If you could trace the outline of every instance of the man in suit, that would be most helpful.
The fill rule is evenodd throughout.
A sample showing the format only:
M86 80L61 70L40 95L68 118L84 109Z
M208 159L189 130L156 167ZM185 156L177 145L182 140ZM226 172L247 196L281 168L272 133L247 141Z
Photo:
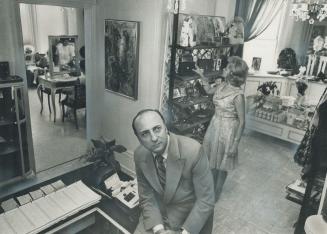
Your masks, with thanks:
M165 234L174 233L209 234L212 230L212 220L214 204L214 189L213 180L207 157L200 150L200 144L194 140L190 138L169 133L165 124L164 119L159 111L150 109L146 109L141 111L134 117L132 125L135 133L141 145L134 151L134 157L140 200L140 205L142 209L144 226L145 230L139 232L144 233Z

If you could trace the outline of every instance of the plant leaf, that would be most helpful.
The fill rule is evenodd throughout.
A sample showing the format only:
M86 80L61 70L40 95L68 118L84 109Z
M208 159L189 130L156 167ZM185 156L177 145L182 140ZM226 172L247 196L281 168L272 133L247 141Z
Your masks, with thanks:
M120 153L125 152L127 150L124 146L120 145L115 145L111 147L110 150Z

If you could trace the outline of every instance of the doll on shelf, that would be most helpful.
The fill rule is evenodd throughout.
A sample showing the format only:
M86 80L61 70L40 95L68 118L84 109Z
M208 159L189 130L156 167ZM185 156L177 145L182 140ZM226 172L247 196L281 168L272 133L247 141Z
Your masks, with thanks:
M187 16L183 21L182 30L181 28L180 42L179 40L180 45L186 47L190 46L192 47L196 45L196 41L195 28L193 24L193 21L191 16Z

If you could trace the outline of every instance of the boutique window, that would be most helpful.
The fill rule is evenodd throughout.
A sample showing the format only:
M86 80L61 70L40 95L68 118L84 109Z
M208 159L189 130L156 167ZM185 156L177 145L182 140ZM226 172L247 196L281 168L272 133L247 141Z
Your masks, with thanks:
M264 32L257 37L249 41L244 43L243 57L247 64L254 70L259 70L260 72L264 72L277 69L277 60L279 51L277 51L278 41L279 38L282 34L283 18L285 17L286 3L275 17L271 23ZM253 59L257 57L259 59ZM253 69L253 65L256 67Z

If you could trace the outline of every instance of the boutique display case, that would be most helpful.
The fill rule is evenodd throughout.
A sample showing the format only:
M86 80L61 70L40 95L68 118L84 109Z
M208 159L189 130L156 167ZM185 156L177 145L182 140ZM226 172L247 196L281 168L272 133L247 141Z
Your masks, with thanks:
M28 112L26 111L25 100L25 87L23 82L19 78L18 82L12 82L0 83L0 186L27 176L33 169L33 161L32 163L33 156L30 152L29 145L30 140L28 136L28 131L30 131L29 121L27 121L28 117Z
M211 85L221 81L223 70L227 64L228 57L233 54L233 48L238 46L229 44L229 38L225 31L225 17L182 14L177 13L173 15L173 25L170 63L169 90L169 100L168 102L171 119L170 126L170 130L178 134L188 136L202 142L205 133L208 125L214 113L214 106L212 102L212 96L207 95L204 89L200 77L194 70L197 66L204 70L204 74L210 81Z
M305 131L314 112L316 106L326 86L326 84L322 82L309 82L307 90L305 94L305 101L300 105L296 104L297 90L295 83L297 77L285 77L277 75L261 74L256 75L249 75L245 87L245 92L247 108L246 123L246 128L260 132L295 144L299 144L304 136ZM275 82L277 91L273 94L265 96L261 94L257 91L258 87L266 82Z

